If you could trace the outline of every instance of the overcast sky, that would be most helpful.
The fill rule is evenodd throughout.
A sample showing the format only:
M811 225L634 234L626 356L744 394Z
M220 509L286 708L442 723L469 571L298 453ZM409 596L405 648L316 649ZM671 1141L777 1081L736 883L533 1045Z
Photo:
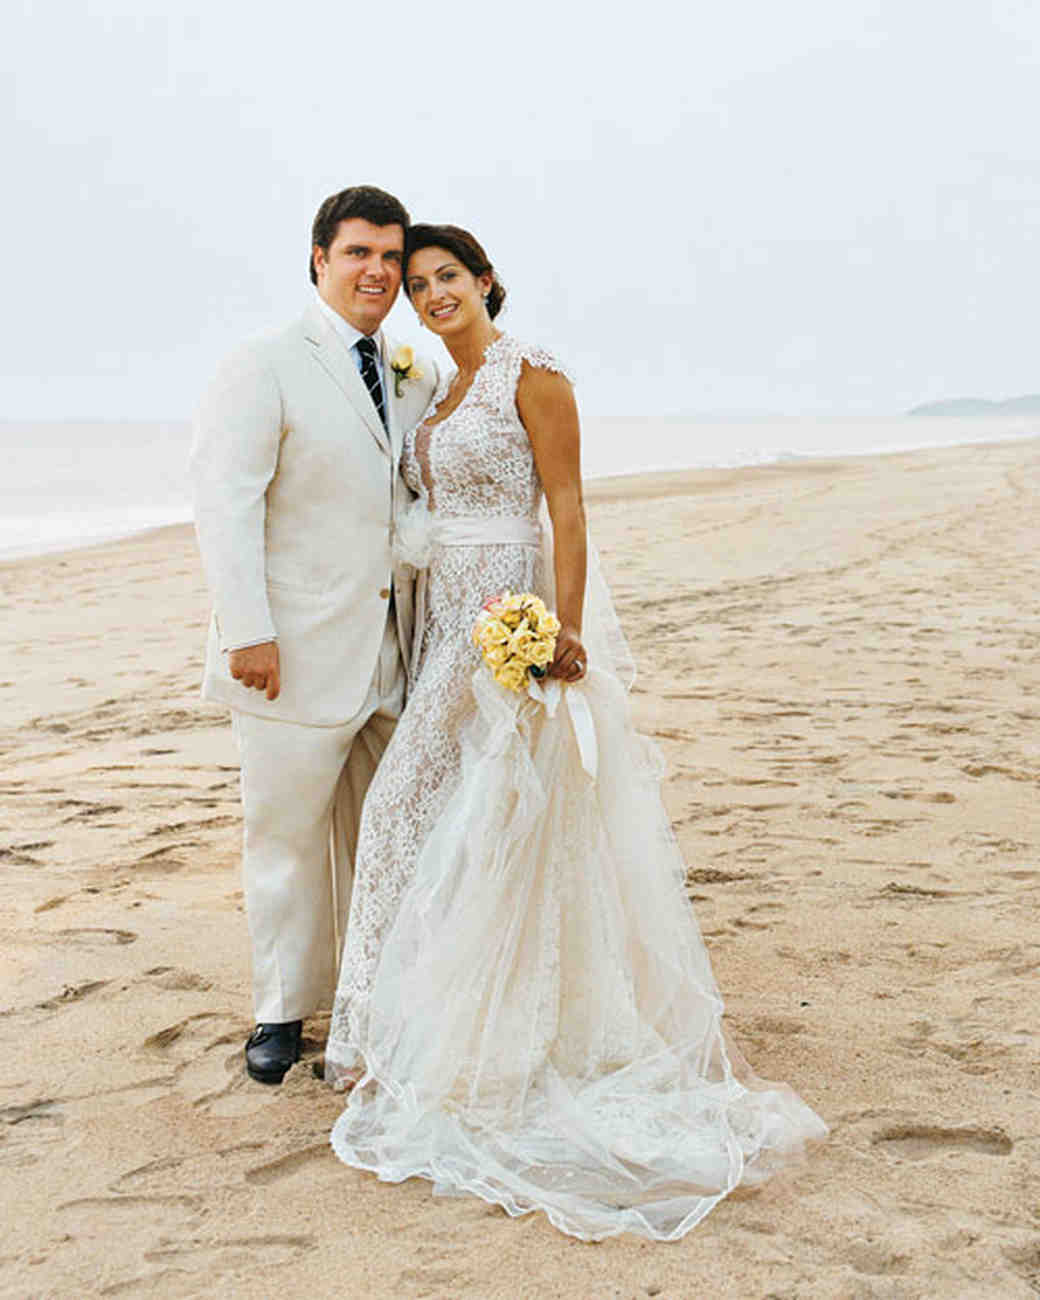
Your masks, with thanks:
M221 355L250 334L291 321L306 304L309 225L322 198L348 184L371 181L399 194L416 218L467 225L484 243L511 295L502 326L557 349L577 373L584 409L595 414L735 412L887 414L928 399L968 394L996 397L1040 389L1035 302L1040 269L1040 8L1033 0L713 0L713 4L647 0L613 6L534 0L522 4L235 0L158 4L151 0L5 0L0 27L0 80L14 100L0 127L5 192L0 268L3 302L1 418L186 418ZM388 323L397 337L423 337L402 297Z

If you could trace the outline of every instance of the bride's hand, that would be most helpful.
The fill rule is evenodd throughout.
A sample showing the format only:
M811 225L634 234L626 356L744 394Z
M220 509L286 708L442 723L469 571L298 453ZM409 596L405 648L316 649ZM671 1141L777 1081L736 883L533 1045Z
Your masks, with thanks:
M572 629L563 627L557 637L555 656L549 671L549 676L556 677L568 682L577 682L584 676L587 668L587 655L579 635Z

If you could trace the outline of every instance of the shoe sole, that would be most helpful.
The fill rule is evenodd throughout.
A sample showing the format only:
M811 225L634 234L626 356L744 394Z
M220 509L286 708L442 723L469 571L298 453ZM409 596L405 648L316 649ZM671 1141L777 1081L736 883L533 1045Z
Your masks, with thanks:
M250 1078L261 1083L273 1085L281 1084L285 1076L294 1064L298 1063L300 1059L299 1053L292 1062L280 1069L276 1068L265 1070L255 1067L246 1055L245 1059L246 1071Z
M266 1072L255 1069L247 1063L246 1067L246 1071L249 1077L256 1081L270 1085L277 1085L282 1083L285 1075L292 1066L288 1066L284 1071Z

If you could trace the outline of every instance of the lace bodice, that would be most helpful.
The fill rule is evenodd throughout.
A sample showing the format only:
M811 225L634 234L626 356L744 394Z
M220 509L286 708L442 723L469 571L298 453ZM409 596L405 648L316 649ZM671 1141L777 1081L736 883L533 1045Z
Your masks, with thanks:
M549 352L502 334L487 347L483 362L458 407L442 421L434 422L436 409L447 393L455 372L443 377L431 404L431 418L406 436L401 463L405 479L414 492L428 498L430 508L445 517L474 516L494 517L509 516L537 518L541 489L527 433L516 410L516 390L524 361L535 367L563 373L563 368Z

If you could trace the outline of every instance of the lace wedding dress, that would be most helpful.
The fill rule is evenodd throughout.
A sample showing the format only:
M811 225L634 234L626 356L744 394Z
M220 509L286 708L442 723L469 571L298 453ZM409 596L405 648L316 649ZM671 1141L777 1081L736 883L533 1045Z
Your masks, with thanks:
M469 638L483 601L505 589L537 591L553 604L551 546L529 440L516 412L515 393L523 364L559 370L551 356L502 335L490 345L470 389L451 416L408 435L403 472L419 497L401 543L421 571L420 615L408 705L370 787L361 824L348 932L326 1055L326 1078L341 1086L364 1071L332 1133L332 1146L343 1161L394 1182L422 1174L442 1193L473 1193L517 1215L540 1208L560 1230L590 1240L628 1231L667 1241L683 1235L736 1186L758 1183L828 1130L791 1089L759 1080L734 1059L721 1025L723 1007L684 887L684 867L660 798L660 763L629 722L625 650L593 557L584 631L591 669L582 683L515 695L494 683Z

